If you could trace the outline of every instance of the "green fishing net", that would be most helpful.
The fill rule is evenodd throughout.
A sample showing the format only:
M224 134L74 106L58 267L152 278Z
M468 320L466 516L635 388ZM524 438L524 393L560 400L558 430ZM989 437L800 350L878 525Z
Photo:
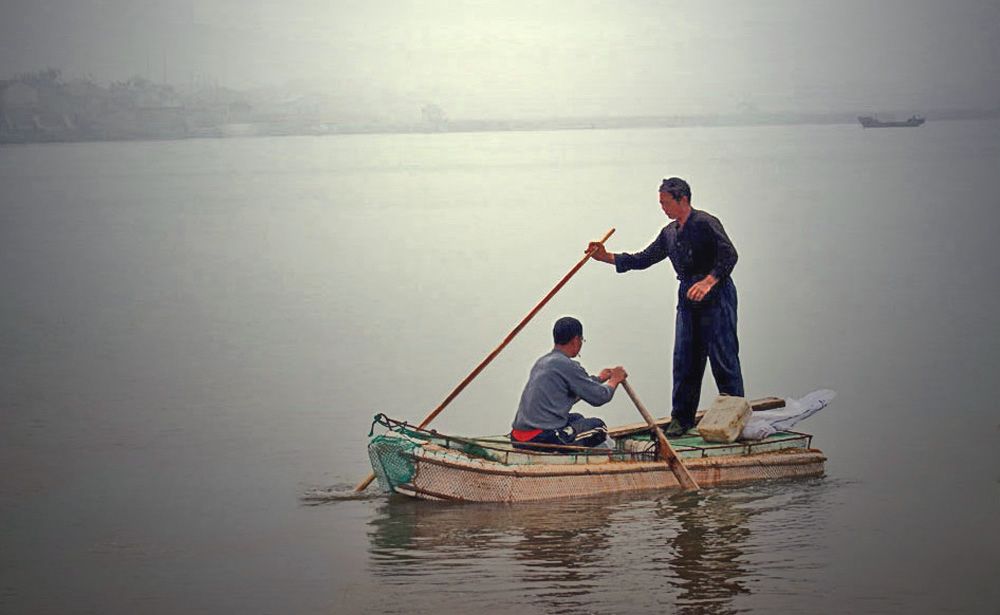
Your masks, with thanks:
M381 488L385 491L391 491L395 486L412 482L415 474L415 467L410 453L420 445L408 438L395 436L391 433L379 435L371 439L368 449L372 465Z

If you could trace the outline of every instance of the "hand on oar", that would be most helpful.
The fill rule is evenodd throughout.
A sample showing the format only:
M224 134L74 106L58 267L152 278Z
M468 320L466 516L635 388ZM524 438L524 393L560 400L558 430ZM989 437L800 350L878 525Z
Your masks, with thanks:
M614 256L606 250L606 248L602 242L590 242L586 251L592 259L602 262L613 264L614 262Z
M616 387L627 378L628 374L622 366L617 366L610 368L606 368L601 371L598 376L600 381L614 387Z

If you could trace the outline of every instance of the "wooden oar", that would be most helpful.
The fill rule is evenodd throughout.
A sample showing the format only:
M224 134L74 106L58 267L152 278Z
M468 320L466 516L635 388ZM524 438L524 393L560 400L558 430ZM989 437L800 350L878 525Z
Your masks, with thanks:
M668 440L652 416L639 399L628 381L624 379L621 383L644 419L651 428L658 442L660 455L674 474L682 488L687 491L696 491L700 488L683 463L673 450Z
M527 324L542 308L590 258L596 248L588 250L586 254L512 330L506 337L454 390L419 424L419 428L424 428L480 373ZM363 491L374 480L375 476L372 472L354 488L356 492ZM616 231L612 227L598 243L603 244Z

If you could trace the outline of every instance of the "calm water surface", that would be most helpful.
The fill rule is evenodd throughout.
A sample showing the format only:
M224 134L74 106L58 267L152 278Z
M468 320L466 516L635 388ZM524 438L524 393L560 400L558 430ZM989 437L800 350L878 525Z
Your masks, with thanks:
M331 137L31 146L0 148L0 570L0 611L7 613L466 613L473 609L528 613L1000 612L1000 421L994 385L1000 366L1000 279L995 244L1000 234L1000 122L930 122L919 129L866 131L854 125ZM832 405L800 426L828 456L827 477L676 496L650 494L515 506L453 506L347 493L368 471L365 438L374 412L417 421L438 404L577 260L588 241L615 227L611 250L640 250L666 221L655 198L660 179L671 174L691 180L695 205L720 216L741 255L733 276L739 289L741 352L749 394L798 396L822 387L839 392ZM592 370L621 363L648 407L668 413L675 284L669 265L621 276L597 262L588 264L435 423L457 433L504 433L532 360L548 350L551 322L565 313L582 318L588 342L580 361ZM626 396L599 410L611 424L638 420Z

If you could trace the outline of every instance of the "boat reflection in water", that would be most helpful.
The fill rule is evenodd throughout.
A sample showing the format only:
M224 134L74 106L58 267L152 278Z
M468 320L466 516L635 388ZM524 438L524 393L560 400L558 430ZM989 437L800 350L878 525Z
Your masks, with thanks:
M797 536L785 524L803 528L821 526L815 519L825 508L815 500L826 491L823 478L804 481L779 481L738 489L710 489L699 493L656 496L634 494L567 501L505 505L432 503L393 496L379 507L370 525L369 564L373 575L386 590L379 599L378 610L457 612L463 609L516 604L522 613L637 612L663 611L687 613L734 613L745 608L733 604L741 596L751 597L754 581L779 575L795 577L795 570L815 570L824 564L806 561L815 536L803 529L799 539L787 544L789 536Z

